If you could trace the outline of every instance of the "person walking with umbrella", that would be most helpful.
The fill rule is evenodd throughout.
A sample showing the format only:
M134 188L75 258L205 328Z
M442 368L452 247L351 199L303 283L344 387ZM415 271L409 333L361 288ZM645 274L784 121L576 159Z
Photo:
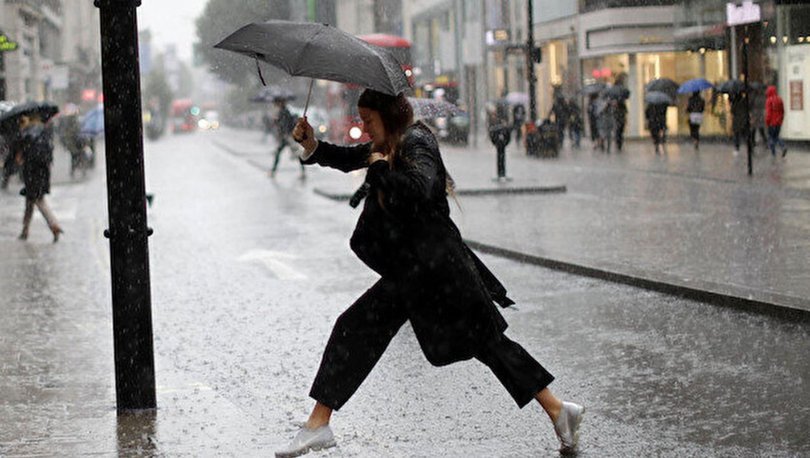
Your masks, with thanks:
M750 129L749 108L746 104L748 96L741 91L729 93L729 99L731 107L732 121L732 129L734 149L734 156L738 155L740 150L740 146L743 140L747 141L749 135Z
M505 164L506 148L511 139L511 129L508 117L508 108L504 100L501 99L487 105L487 126L489 137L492 143L496 148L496 159L497 177L505 180L506 176Z
M702 124L705 107L705 102L699 91L696 91L689 97L687 105L687 112L689 119L690 135L693 140L695 150L699 150L700 134L700 129Z
M569 128L570 137L573 142L573 146L576 150L580 148L583 126L582 112L577 101L573 98L568 100Z
M765 89L761 83L757 82L753 82L750 86L750 133L752 146L756 146L757 142L757 133L758 133L764 145L768 145L769 138L766 134L766 96Z
M277 110L274 121L278 145L275 151L273 165L269 174L271 178L275 177L281 155L284 148L291 147L290 138L296 122L292 114L286 106L286 98L282 96L278 96L272 100ZM300 164L301 172L300 179L306 178L304 165Z
M647 126L653 140L655 147L655 153L659 154L663 145L666 140L666 114L668 106L671 100L666 94L654 91L649 93L644 97L647 104L645 111L645 115L647 122Z
M453 194L453 182L444 166L435 136L423 123L413 123L412 109L402 94L394 96L368 89L360 95L358 106L364 129L371 139L370 143L349 147L315 141L313 129L304 117L299 120L292 136L304 147L303 162L335 168L345 172L366 168L367 198L350 242L351 248L364 263L381 275L380 279L337 319L310 392L316 403L309 418L290 444L276 452L276 457L288 457L336 445L330 422L333 412L340 409L361 385L402 325L410 321L423 352L431 364L441 366L474 358L489 366L521 408L536 399L548 415L561 442L561 450L567 452L576 449L579 427L584 411L582 406L557 399L548 388L554 377L523 349L504 334L507 324L494 305L508 306L514 303L507 297L505 288L466 245L451 218L447 196Z
M776 155L775 147L778 142L783 158L787 153L787 149L784 143L780 138L780 132L784 117L784 105L782 99L778 94L775 86L772 85L767 87L766 96L766 106L765 121L768 128L768 145L773 157Z
M19 237L22 240L28 240L30 224L35 206L39 209L46 221L53 235L53 243L57 242L63 231L45 201L45 195L50 192L50 170L53 159L53 134L51 129L45 126L39 113L32 112L19 117L20 134L12 149L17 155L18 161L22 163L22 168L24 187L20 194L25 196L26 201L23 221L23 228Z

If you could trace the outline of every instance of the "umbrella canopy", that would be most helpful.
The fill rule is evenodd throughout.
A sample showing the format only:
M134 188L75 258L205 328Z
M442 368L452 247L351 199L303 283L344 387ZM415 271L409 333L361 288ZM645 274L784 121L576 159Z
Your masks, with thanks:
M621 85L614 85L604 90L603 95L606 97L611 98L622 101L627 99L630 95L630 91L625 87Z
M99 105L99 106L91 110L82 118L80 130L80 134L84 136L94 137L104 132L104 112L103 105Z
M591 95L598 94L606 88L606 84L599 82L595 82L597 83L592 83L587 85L583 87L582 92L587 95Z
M741 80L735 80L729 80L722 83L716 87L717 92L724 93L735 94L743 92L745 88L745 82ZM766 88L762 83L754 81L749 83L749 90L754 92L758 91L762 91Z
M224 49L266 62L292 75L355 84L391 95L396 95L409 89L407 78L400 64L388 50L370 44L350 34L331 26L318 23L272 20L267 22L249 24L236 31L217 44L215 48Z
M696 79L691 79L685 82L678 88L677 93L680 94L699 92L713 87L712 83L707 80L703 78L694 78Z
M673 101L676 97L679 86L675 81L667 78L659 78L651 81L645 86L646 92L662 92L668 95Z
M528 93L522 92L509 92L504 98L508 104L513 105L529 105L529 97Z
M717 92L724 93L739 93L743 91L744 87L744 82L740 80L729 80L722 83L716 87Z
M44 123L59 112L58 106L50 102L27 102L15 106L0 115L0 128L4 130L12 128L16 128L20 117L27 115L38 114Z
M250 99L250 101L264 103L271 102L278 100L290 101L295 99L296 95L290 90L284 87L278 86L268 86L262 88L257 94Z
M426 119L431 119L439 117L449 117L457 115L463 111L460 108L453 104L444 100L425 98L408 97L407 98L413 109L415 117Z
M674 105L674 98L663 92L657 91L648 91L645 96L645 103L656 105Z

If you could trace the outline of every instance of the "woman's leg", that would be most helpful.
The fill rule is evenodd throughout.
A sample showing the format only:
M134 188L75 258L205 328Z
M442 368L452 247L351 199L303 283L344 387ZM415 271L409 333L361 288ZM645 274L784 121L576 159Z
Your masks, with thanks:
M26 198L23 222L23 228L21 233L19 237L21 240L25 240L28 238L31 219L32 219L35 202L31 199Z
M328 423L332 410L339 410L360 386L382 355L390 342L407 319L405 308L400 305L397 297L395 284L382 278L337 319L328 342L317 374L310 391L310 396L317 401L308 422L308 427L317 427Z
M584 408L577 404L561 401L549 390L548 386L554 378L530 355L520 345L501 335L480 349L475 357L490 368L520 407L526 406L533 398L538 402L547 414L561 443L560 451L566 453L574 451L577 447L579 426L584 413Z
M59 236L63 231L59 225L57 220L55 216L48 206L43 195L42 197L36 200L35 204L45 219L49 227L52 232L54 238L53 242L58 242Z
M538 396L540 392L547 391L547 386L554 380L553 376L520 345L502 334L485 345L476 353L475 358L488 366L513 398L518 406L522 408ZM547 404L552 408L552 404Z

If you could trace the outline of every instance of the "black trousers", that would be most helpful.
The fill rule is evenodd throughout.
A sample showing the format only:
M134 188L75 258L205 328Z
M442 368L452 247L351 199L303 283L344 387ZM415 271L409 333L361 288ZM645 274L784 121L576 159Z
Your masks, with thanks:
M290 146L289 139L285 136L280 139L279 143L274 155L274 160L273 165L271 171L276 172L283 149ZM302 173L305 173L305 168L304 163L300 164Z
M381 279L365 293L337 319L328 342L317 374L310 391L310 396L317 401L335 410L339 410L350 398L364 381L384 352L390 342L408 318L402 295L396 294L396 284L385 279ZM538 392L548 386L555 379L524 348L501 334L498 338L482 346L476 353L475 358L488 366L521 408L530 402Z
M693 124L689 123L690 129L690 134L691 138L697 141L701 140L700 139L700 132L701 124Z

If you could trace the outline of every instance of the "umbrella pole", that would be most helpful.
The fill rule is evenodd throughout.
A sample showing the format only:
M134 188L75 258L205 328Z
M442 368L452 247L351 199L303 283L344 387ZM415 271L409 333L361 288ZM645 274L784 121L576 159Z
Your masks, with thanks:
M315 79L311 79L310 82L308 93L306 100L304 109L303 113L303 117L306 117L306 115L312 91L313 84Z

